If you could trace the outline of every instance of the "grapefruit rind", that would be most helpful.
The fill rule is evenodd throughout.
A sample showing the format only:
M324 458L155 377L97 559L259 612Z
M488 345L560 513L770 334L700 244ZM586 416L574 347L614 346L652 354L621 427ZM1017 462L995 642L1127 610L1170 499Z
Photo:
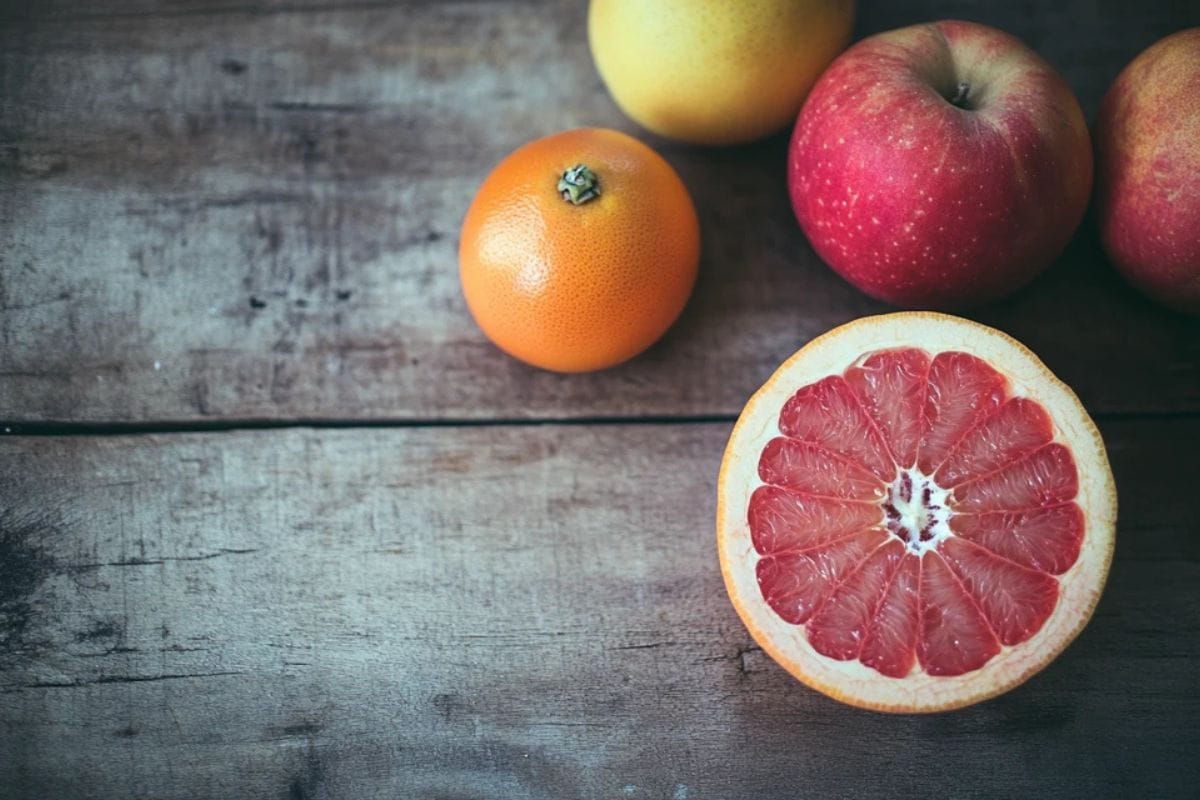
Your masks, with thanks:
M815 338L786 360L749 400L734 427L723 457L718 483L717 518L718 552L726 588L733 604L756 642L795 678L829 696L852 705L887 712L935 712L968 706L1012 689L1049 664L1085 627L1100 597L1112 559L1117 511L1115 484L1101 435L1073 391L1053 374L1026 346L1000 331L966 319L932 312L902 312L858 319ZM1054 438L1072 450L1080 477L1076 501L1086 520L1082 549L1076 562L1060 576L1059 601L1039 632L1017 646L1005 647L980 669L953 677L929 676L916 667L904 679L888 678L857 661L838 661L815 652L802 627L786 622L767 605L757 583L755 566L759 556L752 544L746 513L751 493L762 484L757 471L761 451L777 433L780 408L797 389L832 374L839 374L866 353L900 347L918 347L930 353L961 350L984 359L1008 378L1010 396L1025 396L1041 404L1053 419Z

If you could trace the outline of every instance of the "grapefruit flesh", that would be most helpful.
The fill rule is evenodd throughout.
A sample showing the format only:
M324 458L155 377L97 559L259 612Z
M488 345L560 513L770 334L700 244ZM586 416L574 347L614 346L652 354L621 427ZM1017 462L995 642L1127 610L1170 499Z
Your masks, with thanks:
M1111 555L1116 510L1111 475L1098 434L1077 400L1027 349L995 330L945 315L910 313L867 318L826 335L795 355L748 404L726 450L719 493L718 532L723 571L733 602L762 646L801 680L848 702L886 710L921 711L966 705L1016 685L1053 658L1086 623L1102 587Z

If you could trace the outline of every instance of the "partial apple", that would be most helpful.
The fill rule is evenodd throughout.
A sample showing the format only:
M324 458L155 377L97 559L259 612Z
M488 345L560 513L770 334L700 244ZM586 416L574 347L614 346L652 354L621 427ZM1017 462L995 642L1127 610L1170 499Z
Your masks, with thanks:
M1166 306L1192 313L1200 313L1200 28L1192 28L1164 38L1140 54L1119 75L1104 98L1095 127L1097 147L1097 215L1103 246L1116 267L1131 283Z
M790 145L788 182L796 217L820 258L864 293L896 305L917 308L961 308L1004 297L1032 279L1061 253L1083 217L1092 184L1092 153L1086 122L1078 102L1061 76L1045 61L1010 34L982 25L953 20L897 29L862 40L836 59L815 85L798 118Z

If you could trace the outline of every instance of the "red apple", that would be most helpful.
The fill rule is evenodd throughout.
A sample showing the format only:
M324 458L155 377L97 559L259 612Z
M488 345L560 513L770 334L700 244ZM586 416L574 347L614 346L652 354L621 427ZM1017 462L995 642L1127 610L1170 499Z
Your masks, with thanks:
M1120 73L1105 97L1096 123L1097 155L1097 216L1104 248L1119 271L1133 284L1168 307L1200 314L1200 27L1167 36L1140 54Z
M872 297L907 307L960 307L997 299L1029 281L1061 253L1084 214L1092 182L1092 154L1085 118L1069 87L1052 67L1013 36L980 24L946 21L889 31L860 41L834 61L815 86L797 120L790 147L789 186L796 216L817 253L848 281Z

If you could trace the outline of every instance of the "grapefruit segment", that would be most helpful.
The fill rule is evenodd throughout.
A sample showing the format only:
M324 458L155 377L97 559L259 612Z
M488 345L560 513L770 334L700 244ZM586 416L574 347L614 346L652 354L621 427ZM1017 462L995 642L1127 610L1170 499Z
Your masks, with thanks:
M885 540L886 535L883 531L877 529L861 531L806 550L783 552L766 556L757 562L757 579L763 598L780 617L793 624L803 624L843 578Z
M955 676L980 668L1000 652L1000 645L981 609L948 567L938 551L930 551L922 558L919 595L920 617L917 656L924 671L933 676Z
M1023 511L1059 504L1073 499L1078 491L1077 474L1071 452L1062 444L1050 443L989 473L955 487L952 497L953 509L958 512Z
M854 462L884 481L891 481L895 474L895 466L878 432L842 376L836 375L801 388L785 404L779 418L779 429L784 435L804 441L815 443Z
M918 599L920 572L920 559L912 554L902 559L888 586L884 595L870 622L859 658L863 664L888 677L903 678L911 672L916 660L916 640L919 621Z
M964 706L1012 688L1046 665L1078 634L1091 615L1111 563L1116 515L1115 490L1101 438L1077 398L1024 347L1003 334L972 322L939 314L910 312L858 320L814 340L789 359L750 400L734 428L722 464L718 495L718 545L726 589L752 635L772 657L800 680L848 703L890 711L927 711Z
M1059 575L1067 571L1077 560L1083 541L1085 522L1082 510L1074 503L1066 503L1024 512L990 512L979 514L956 514L949 521L949 526L957 536L975 543L1012 562L1053 575Z
M1004 398L1005 378L981 359L963 352L942 352L933 358L929 372L924 407L922 436L918 454L918 467L926 474L932 474L963 436L981 420L998 408Z
M860 466L813 443L777 436L768 443L759 462L759 477L764 483L788 488L801 493L847 499L876 501L884 495L884 484Z
M874 352L860 364L847 370L845 378L864 410L877 426L889 448L891 457L896 465L906 468L915 465L917 448L922 432L923 412L930 361L926 352L913 348Z
M992 630L1002 644L1011 646L1026 640L1039 630L1054 609L1058 595L1058 581L1046 573L1028 568L1002 558L979 546L961 539L949 538L939 550L946 562L981 609Z
M880 524L881 514L878 507L868 503L801 494L781 487L765 485L757 489L751 499L748 514L754 548L761 554L767 555L787 550L804 550L819 546L852 533Z
M845 660L857 658L861 651L867 632L904 555L904 546L893 538L876 549L828 595L809 621L807 630L810 643L820 653L834 659Z
M1039 404L1023 397L1014 397L1006 402L994 413L988 416L977 426L966 433L934 475L939 486L950 488L991 471L1032 452L1053 439L1053 425L1047 413Z

